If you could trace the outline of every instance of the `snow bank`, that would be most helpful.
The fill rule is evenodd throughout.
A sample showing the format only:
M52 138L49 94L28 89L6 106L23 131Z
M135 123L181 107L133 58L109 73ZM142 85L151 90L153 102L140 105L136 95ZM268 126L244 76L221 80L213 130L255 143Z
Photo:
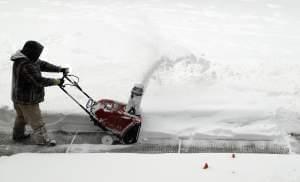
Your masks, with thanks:
M140 181L150 182L157 181L203 181L208 182L223 181L238 182L242 181L249 182L264 182L268 181L277 182L295 182L300 180L300 157L296 155L269 155L247 154L236 154L234 159L231 154L160 154L156 155L134 154L21 154L8 157L0 157L1 182L12 182L25 181L37 182L70 181L74 182L89 181L131 181L135 182ZM208 169L203 169L204 163L208 163Z

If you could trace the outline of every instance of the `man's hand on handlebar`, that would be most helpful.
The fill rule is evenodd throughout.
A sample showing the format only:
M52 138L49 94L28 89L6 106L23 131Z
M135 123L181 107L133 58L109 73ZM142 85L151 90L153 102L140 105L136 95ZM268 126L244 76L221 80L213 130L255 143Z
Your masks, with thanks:
M64 85L63 86L64 82L64 78L60 78L62 79L58 79L60 80L60 84L57 86L63 87Z
M63 87L64 82L64 78L60 78L62 79L54 79L53 81L53 85L56 85L61 87L62 85Z
M68 75L69 71L69 68L63 67L63 69L62 67L60 71L65 75Z

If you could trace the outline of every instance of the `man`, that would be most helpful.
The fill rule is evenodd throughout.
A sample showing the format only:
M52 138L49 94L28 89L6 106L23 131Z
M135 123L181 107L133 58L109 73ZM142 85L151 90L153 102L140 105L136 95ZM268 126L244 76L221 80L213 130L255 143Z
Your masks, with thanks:
M25 134L25 125L29 124L33 131L31 138L34 143L38 145L49 145L51 146L56 145L56 141L48 137L46 128L42 118L39 103L44 101L44 87L58 85L63 84L63 79L58 79L46 78L41 75L41 72L64 72L66 75L68 72L68 68L64 68L56 66L46 62L39 59L44 47L40 43L36 41L27 41L24 45L22 49L18 51L10 57L13 62L12 83L12 99L16 113L16 117L13 129L13 140L17 141L21 141L26 138L31 137L27 134Z

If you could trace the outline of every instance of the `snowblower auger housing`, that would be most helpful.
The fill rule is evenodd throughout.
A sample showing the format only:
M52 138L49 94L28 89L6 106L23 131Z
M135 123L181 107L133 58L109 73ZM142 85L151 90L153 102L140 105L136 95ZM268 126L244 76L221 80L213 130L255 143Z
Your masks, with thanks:
M76 75L64 75L63 78L65 80L65 84L59 86L64 92L87 113L90 117L92 122L96 125L100 127L107 135L111 136L112 139L123 144L133 144L137 142L139 136L142 120L140 115L136 115L130 114L126 112L126 104L112 100L108 99L103 99L96 101L90 97L87 93L83 91L81 87L78 85L79 79ZM66 90L66 86L74 86L88 98L88 102L85 107ZM74 80L75 77L78 80Z
M97 102L93 105L91 110L97 119L97 124L101 125L108 129L111 132L120 138L122 143L129 144L136 143L138 139L140 129L141 125L141 117L129 114L125 112L126 104L107 99L102 99Z

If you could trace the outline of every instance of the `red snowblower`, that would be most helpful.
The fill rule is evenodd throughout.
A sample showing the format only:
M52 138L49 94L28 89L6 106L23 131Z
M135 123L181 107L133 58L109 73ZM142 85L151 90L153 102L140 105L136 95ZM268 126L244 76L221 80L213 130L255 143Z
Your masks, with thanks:
M108 99L103 99L96 101L89 96L79 85L79 77L72 75L63 75L64 83L60 87L64 93L65 93L78 105L89 115L90 119L95 125L99 127L103 130L104 134L101 138L101 143L110 145L114 143L129 144L133 144L137 142L139 136L142 120L140 109L140 105L143 94L144 88L143 84L136 84L132 89L130 98L128 104L123 103ZM68 92L66 88L67 86L71 86L77 88L80 92L86 96L88 100L85 107L75 98Z

